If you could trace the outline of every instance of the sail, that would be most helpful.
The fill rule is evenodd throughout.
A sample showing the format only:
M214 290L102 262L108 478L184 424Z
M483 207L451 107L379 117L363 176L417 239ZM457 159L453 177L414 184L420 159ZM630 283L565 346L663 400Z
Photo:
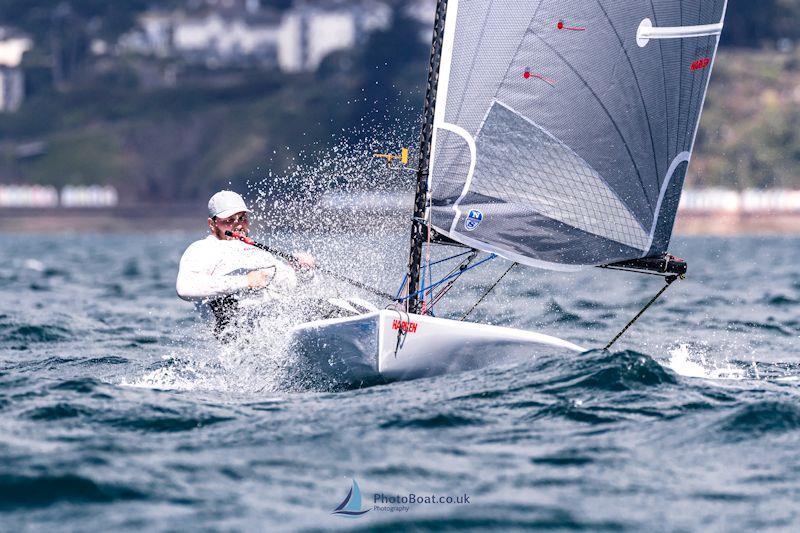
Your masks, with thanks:
M663 254L667 250L721 31L727 0L448 0L438 80L432 144L428 167L429 215L433 228L456 241L533 266L561 269L603 264Z

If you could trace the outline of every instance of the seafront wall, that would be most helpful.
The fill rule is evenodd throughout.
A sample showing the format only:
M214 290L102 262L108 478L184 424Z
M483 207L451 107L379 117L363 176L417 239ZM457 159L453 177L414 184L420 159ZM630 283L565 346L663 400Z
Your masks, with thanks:
M0 232L106 232L205 231L206 214L204 202L177 204L117 204L116 191L87 189L80 194L73 191L40 190L34 186L31 191L14 190L14 194L0 194ZM722 189L689 190L683 192L675 228L675 235L800 235L800 190L752 190L738 191ZM365 193L361 196L328 193L311 210L314 220L336 220L335 231L364 230L363 219L376 217L385 222L377 225L382 228L400 226L407 220L407 207L412 201L408 193L387 194ZM293 213L304 212L301 208L286 210ZM287 221L287 225L297 225L295 221Z

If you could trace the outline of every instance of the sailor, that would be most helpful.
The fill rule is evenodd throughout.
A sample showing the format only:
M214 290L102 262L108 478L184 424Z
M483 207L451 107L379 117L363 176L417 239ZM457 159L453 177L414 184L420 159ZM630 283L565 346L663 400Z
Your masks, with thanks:
M314 258L306 253L295 253L293 265L289 266L268 252L241 241L238 237L246 237L249 231L249 216L251 212L240 195L232 191L222 190L213 195L208 203L209 217L207 221L210 235L191 244L181 258L176 285L178 296L185 300L194 301L201 312L206 316L213 315L216 323L213 333L222 340L228 335L226 331L243 309L273 303L291 294L297 285L296 269L306 271L314 266Z

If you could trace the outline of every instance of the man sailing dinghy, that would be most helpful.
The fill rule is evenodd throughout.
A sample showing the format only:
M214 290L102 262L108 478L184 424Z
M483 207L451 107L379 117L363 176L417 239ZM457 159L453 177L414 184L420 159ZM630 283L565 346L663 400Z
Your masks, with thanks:
M312 345L315 338L356 346L357 352L330 363L332 369L350 376L416 377L492 362L487 356L539 345L578 349L575 345L543 335L431 317L430 311L460 273L479 264L478 252L486 252L525 265L564 271L593 266L661 274L669 284L687 271L685 262L666 255L723 24L727 0L508 0L500 3L477 0L438 0L422 133L407 280L400 309L301 326L297 332L301 346ZM474 250L455 273L435 283L431 278L430 247L438 244L459 245Z
M212 196L208 204L209 215L208 224L210 235L190 245L182 256L176 284L177 293L183 299L195 302L203 315L213 315L215 322L214 333L219 339L224 339L243 307L260 307L274 305L291 294L297 285L295 270L314 268L315 261L308 253L295 253L288 265L267 251L243 242L249 231L249 216L251 212L240 195L232 191L223 190Z

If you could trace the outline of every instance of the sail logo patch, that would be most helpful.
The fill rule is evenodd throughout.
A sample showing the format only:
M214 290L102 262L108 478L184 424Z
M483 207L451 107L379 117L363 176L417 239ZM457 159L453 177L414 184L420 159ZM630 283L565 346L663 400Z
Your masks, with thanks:
M690 69L692 71L702 70L708 67L710 63L710 58L706 57L706 58L699 59L692 62Z
M464 222L464 226L467 231L474 231L480 224L484 218L482 212L478 210L470 210Z

